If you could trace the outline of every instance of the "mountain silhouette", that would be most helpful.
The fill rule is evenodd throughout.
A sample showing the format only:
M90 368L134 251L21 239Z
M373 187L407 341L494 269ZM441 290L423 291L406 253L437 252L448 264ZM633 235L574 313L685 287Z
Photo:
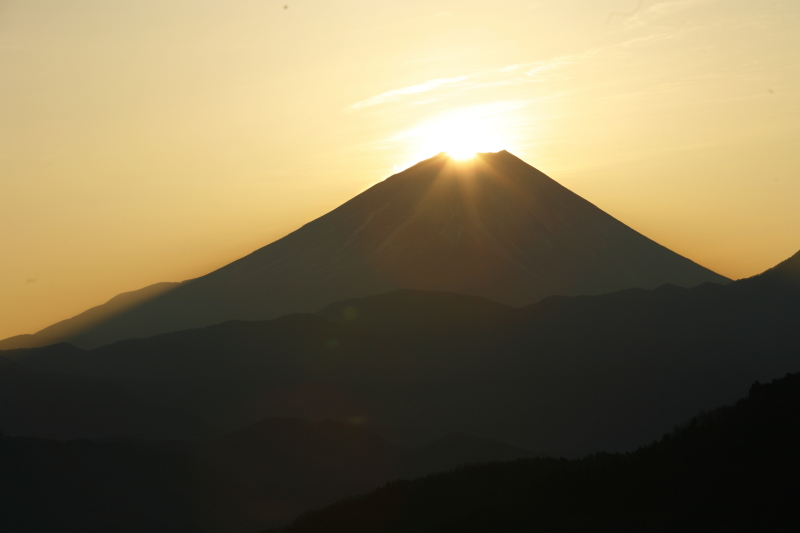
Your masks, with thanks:
M197 329L166 333L143 339L129 339L87 351L62 345L4 353L32 371L80 375L120 386L149 401L182 410L222 430L233 430L272 416L357 422L401 446L417 446L456 431L499 440L522 448L576 456L600 450L627 450L658 436L660 432L699 411L735 400L755 380L767 380L800 368L800 294L791 278L764 286L750 279L723 285L708 283L689 289L668 284L656 289L629 289L604 295L548 298L529 306L508 309L457 294L397 291L333 306L328 309L363 308L392 319L374 326L369 320L356 324L309 314L295 314L268 321L233 321ZM426 328L411 318L434 317ZM458 317L456 312L461 304L475 307Z
M48 372L35 372L5 357L0 357L0 427L8 435L34 436L58 439L92 438L126 436L155 439L193 439L211 436L212 430L189 413L164 405L144 400L120 386L92 378ZM78 350L68 345L53 346L63 355L61 348L69 352Z
M708 532L797 531L800 526L800 485L797 480L800 475L800 374L793 374L765 385L754 383L746 397L735 404L696 416L656 442L627 455L600 454L572 461L541 458L486 465L478 465L408 481L396 481L362 497L343 501L299 518L291 525L272 533L360 533L390 531L398 533L492 532L547 531L570 532L669 531Z
M39 347L57 343L69 339L79 332L85 331L113 319L129 310L173 289L180 285L179 283L162 282L151 285L138 290L122 293L112 298L105 303L91 308L71 318L56 323L32 335L27 334L14 336L0 341L0 350L12 350L22 348Z
M421 449L399 448L364 428L349 423L272 418L214 439L197 442L134 441L125 439L83 440L64 442L34 438L0 436L0 521L4 532L31 531L137 531L250 533L262 528L285 524L304 511L372 490L394 479L443 471L465 463L506 460L534 456L529 451L465 435L454 435Z
M773 288L778 291L785 291L788 289L796 289L800 288L800 251L799 251L791 257L764 272L744 280L740 280L740 285L763 289Z
M0 348L34 346L65 340L82 347L94 347L119 340L220 323L229 320L265 320L296 312L314 312L334 302L403 289L446 291L486 298L509 306L527 305L550 295L600 294L631 287L654 288L666 283L689 287L708 281L722 283L728 280L644 237L508 152L478 154L472 161L457 162L443 153L390 177L337 208L283 238L205 276L178 285L119 314L95 315L93 323L77 322L0 344Z
M362 327L375 332L384 333L413 330L463 319L488 315L509 310L514 308L484 298L453 293L404 289L387 293L333 303L316 314L334 322Z

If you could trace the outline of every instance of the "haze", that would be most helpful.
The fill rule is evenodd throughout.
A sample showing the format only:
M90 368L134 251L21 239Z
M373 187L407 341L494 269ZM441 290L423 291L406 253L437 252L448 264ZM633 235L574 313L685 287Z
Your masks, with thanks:
M733 0L441 1L316 0L74 1L0 1L0 338L32 332L118 294L161 281L178 281L202 275L280 237L333 208L378 181L435 152L463 147L482 151L509 150L634 229L702 265L734 279L752 275L792 255L800 246L800 8L795 0L751 2Z

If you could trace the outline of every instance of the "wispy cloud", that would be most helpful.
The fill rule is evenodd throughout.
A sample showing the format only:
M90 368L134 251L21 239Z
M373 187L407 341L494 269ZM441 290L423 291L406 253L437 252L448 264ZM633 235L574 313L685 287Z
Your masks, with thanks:
M641 0L630 3L628 11L610 13L608 21L619 18L622 23L612 36L612 41L581 52L521 63L485 68L457 77L431 79L422 83L391 90L365 99L348 106L345 110L354 111L390 103L416 107L449 100L455 102L457 98L463 101L467 93L473 94L484 89L502 86L537 84L542 88L530 95L541 99L544 90L551 94L561 96L587 90L586 84L566 89L562 83L582 78L592 62L607 62L620 65L619 54L631 54L635 49L650 46L660 42L681 38L674 28L657 27L649 29L643 36L640 31L643 26L650 25L666 16L694 7L715 3L721 0Z
M458 84L467 80L470 76L465 76L449 78L437 78L418 84L397 89L385 92L358 102L350 106L349 109L360 109L398 100L407 96L425 93L446 85L451 85Z
M472 91L493 86L526 83L537 83L561 81L571 79L566 71L568 67L584 60L595 52L586 54L558 57L547 60L516 64L500 68L484 69L471 74L450 78L437 78L422 83L385 92L350 105L346 109L352 111L393 102L408 101L413 104L423 104L436 102L453 94L453 90L462 91ZM420 99L419 95L437 90L442 89L435 94L426 95Z
M483 81L479 81L472 84L478 86L485 86L501 84L515 84L559 82L569 80L574 76L570 72L571 68L588 60L599 53L601 49L594 49L578 54L560 56L549 59L510 65L495 70L495 76L491 79L487 76L483 76Z

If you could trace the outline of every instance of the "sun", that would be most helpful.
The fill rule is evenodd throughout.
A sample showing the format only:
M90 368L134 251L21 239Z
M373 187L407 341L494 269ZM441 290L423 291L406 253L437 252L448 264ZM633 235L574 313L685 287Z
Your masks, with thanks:
M445 152L453 159L460 161L464 161L472 158L480 151L475 149L463 148L454 149L448 150Z
M453 158L457 160L464 160L474 157L476 153L496 151L502 149L502 141L493 124L485 118L475 114L465 113L442 118L437 121L429 124L423 130L426 147L433 152L446 152Z
M401 139L413 141L415 147L413 160L419 161L443 152L455 160L463 161L471 159L479 152L496 152L508 148L506 140L501 133L502 123L497 115L484 107L477 107L457 110L438 116L402 133Z

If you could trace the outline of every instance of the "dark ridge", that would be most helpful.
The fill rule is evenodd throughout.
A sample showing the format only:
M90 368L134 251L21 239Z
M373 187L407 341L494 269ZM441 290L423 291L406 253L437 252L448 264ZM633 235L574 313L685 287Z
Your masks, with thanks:
M396 533L557 531L561 532L674 531L705 532L796 531L800 526L800 482L800 374L794 374L766 385L754 384L746 398L730 406L699 415L655 443L628 454L597 454L579 460L551 459L525 459L507 463L471 466L410 481L396 481L361 498L344 501L298 518L291 526L276 531L296 533L353 533L385 531Z
M199 442L134 441L116 438L95 442L85 440L65 442L0 435L0 521L4 532L73 531L82 533L115 531L251 533L264 527L285 524L305 510L326 505L344 497L367 492L393 479L444 470L454 465L452 458L435 458L425 451L401 449L357 424L293 419L268 419L222 437ZM515 454L512 448L501 443L485 444L473 453L461 453L461 462L472 462L528 456ZM464 451L476 440L465 434L448 440L447 447Z
M364 421L365 426L399 445L416 447L448 433L459 432L500 440L528 450L548 450L574 458L596 451L627 451L698 411L735 400L754 379L764 380L800 369L800 295L795 291L744 287L738 282L726 286L708 283L690 289L666 285L654 290L630 289L600 296L550 297L528 307L482 314L486 303L468 296L440 293L401 292L364 299L376 316L375 324L355 327L309 314L290 315L271 321L239 321L123 341L85 352L66 345L13 352L16 361L33 370L83 376L125 388L148 402L184 410L214 427L229 431L271 417ZM454 317L467 308L472 316Z
M32 335L20 335L0 340L0 350L7 350L45 346L69 340L80 343L80 337L93 328L99 327L103 324L121 315L137 306L141 305L178 287L181 283L172 283L165 282L154 284L135 291L126 292L115 296L103 304L91 308L71 318L56 323Z
M764 272L752 277L737 281L737 284L747 287L753 286L796 289L800 288L800 250L791 257Z

